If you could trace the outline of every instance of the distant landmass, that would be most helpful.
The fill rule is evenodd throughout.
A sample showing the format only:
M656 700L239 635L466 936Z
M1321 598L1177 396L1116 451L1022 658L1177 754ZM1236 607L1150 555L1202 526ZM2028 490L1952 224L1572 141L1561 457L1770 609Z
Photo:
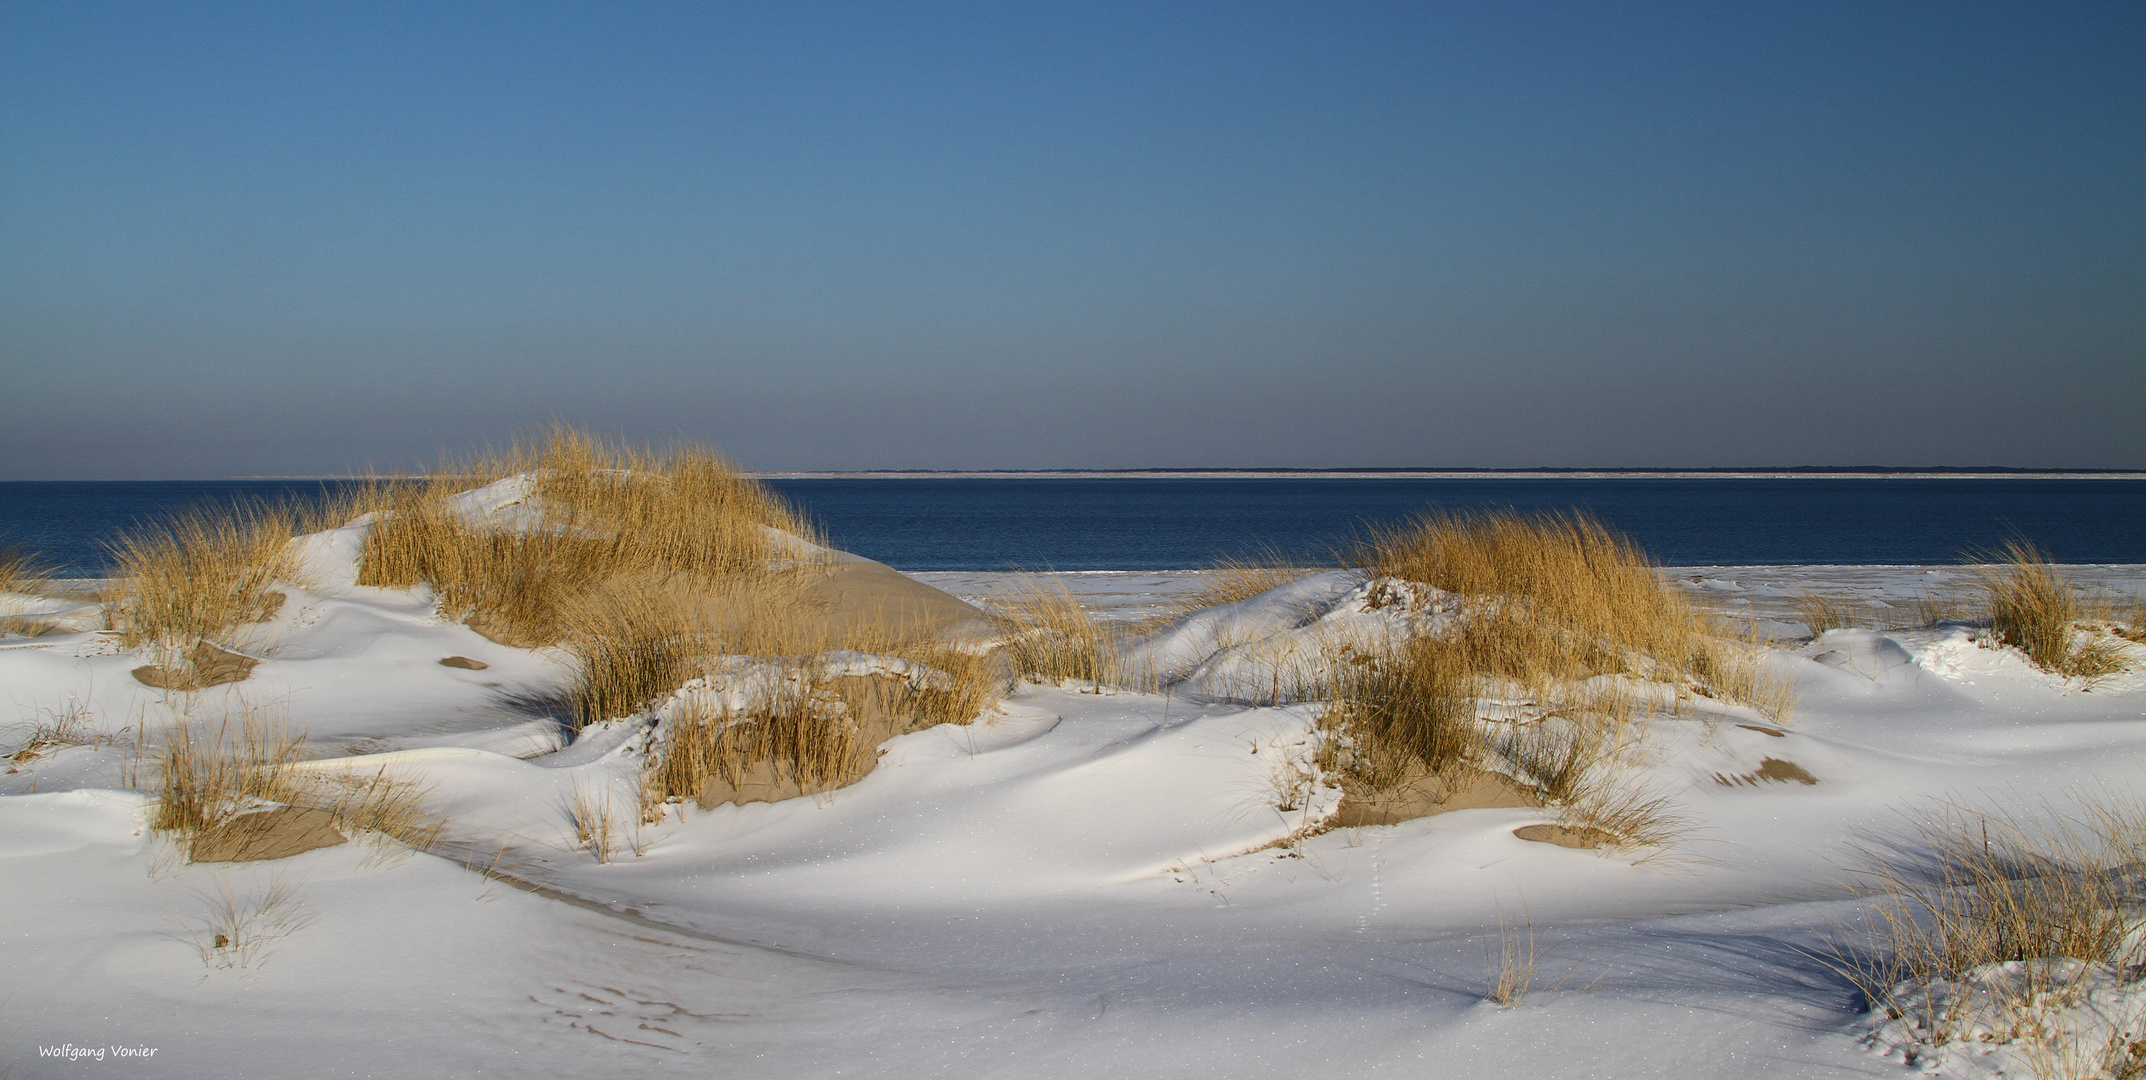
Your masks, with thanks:
M2001 466L1802 466L1770 467L1657 467L1611 468L1531 467L1515 468L1465 467L1373 467L1339 468L1281 467L1075 469L976 469L952 470L892 469L761 471L753 475L773 479L847 478L1110 478L1273 477L1514 478L1537 477L1576 478L1753 478L1814 476L1831 477L2079 478L2146 478L2146 471L2118 469L2053 469Z
M747 470L748 475L768 479L861 478L1191 478L1202 477L1515 478L1538 477L1577 478L1728 478L1811 477L2088 478L2146 479L2146 470L2095 468L2039 468L2008 466L1968 466L1800 465L1771 467L1641 467L1581 468L1554 466L1518 467L1158 467L1132 468ZM237 475L222 478L231 481L365 480L383 474L305 474L297 475Z

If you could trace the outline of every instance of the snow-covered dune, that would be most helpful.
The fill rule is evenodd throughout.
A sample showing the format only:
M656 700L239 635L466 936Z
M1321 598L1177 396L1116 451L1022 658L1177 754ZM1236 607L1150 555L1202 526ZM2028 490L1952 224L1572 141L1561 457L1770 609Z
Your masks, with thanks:
M776 803L675 808L658 823L637 824L633 797L650 718L593 725L571 740L549 704L570 675L561 654L504 647L436 616L427 593L351 586L352 537L334 533L300 540L309 573L247 643L263 659L246 681L184 695L143 686L109 636L89 631L0 640L0 688L30 750L0 774L0 1067L19 1077L74 1075L93 1068L169 1077L558 1075L885 1076L1898 1076L1883 1039L1867 1046L1856 990L1812 953L1855 907L1843 880L1853 839L1899 833L1899 811L1931 798L2064 799L2081 784L2137 791L2146 770L2146 680L2132 673L2088 687L2046 674L1957 624L1916 631L1836 630L1766 659L1800 696L1792 725L1709 703L1649 724L1633 780L1665 794L1693 826L1674 850L1620 854L1523 841L1514 830L1552 820L1544 809L1481 809L1303 837L1341 798L1312 778L1319 705L1255 706L1229 692L1256 644L1308 632L1367 633L1390 615L1350 606L1363 580L1337 571L1183 622L1128 647L1169 693L1026 684L975 724L940 726L889 740L875 769L851 787ZM134 739L190 716L201 722L243 705L275 712L310 739L310 772L389 776L423 786L447 822L431 854L357 841L265 863L187 864L149 828ZM1764 576L1756 567L1670 571L1692 591L1755 602L1803 588L1914 582L1928 568ZM1197 575L1067 576L1076 593L1128 615L1184 589ZM1530 994L1510 1009L1485 1000L1496 954L1526 928L1541 959ZM608 799L620 824L609 862L576 839L574 817ZM987 602L1004 577L927 575L947 591ZM236 927L250 952L208 944Z

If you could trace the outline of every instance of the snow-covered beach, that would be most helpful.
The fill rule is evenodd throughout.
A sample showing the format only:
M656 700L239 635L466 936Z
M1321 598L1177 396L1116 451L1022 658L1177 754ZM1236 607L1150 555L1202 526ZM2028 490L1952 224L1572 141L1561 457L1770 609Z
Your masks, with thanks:
M2043 672L1962 622L1804 635L1796 598L1825 591L1877 611L1971 584L1959 567L1717 567L1662 570L1671 587L1753 625L1774 642L1763 660L1797 695L1790 724L1717 703L1653 717L1632 763L1689 826L1665 848L1578 849L1520 839L1515 830L1556 820L1546 807L1459 810L1386 825L1309 830L1341 797L1314 769L1320 704L1243 705L1220 682L1151 694L1089 682L1024 683L976 721L894 737L861 782L784 802L676 807L647 823L628 810L652 716L568 730L544 711L573 675L561 650L509 648L441 616L429 591L355 586L356 537L300 538L308 573L253 637L259 661L245 680L186 692L158 689L129 674L140 664L68 599L13 601L64 625L0 642L0 683L18 722L0 798L3 1056L19 1078L118 1069L159 1076L711 1074L729 1076L1890 1076L1907 1056L1948 1075L2020 1074L2016 1050L1996 1042L1919 1050L1881 1022L1826 957L1861 908L1848 885L1855 841L1900 836L1903 813L1934 799L2063 802L2092 785L2132 786L2146 763L2146 679L2135 670L2087 685ZM272 714L307 739L308 768L418 783L446 824L421 853L379 838L248 863L193 862L153 828L143 748L172 729L248 709ZM1104 622L1134 622L1211 571L1055 575ZM1362 576L1341 570L1286 587L1294 626L1346 617ZM937 572L918 579L981 604L1036 584L1036 575ZM2117 593L2139 589L2139 566L2067 567L2077 583ZM1278 608L1257 596L1211 619L1234 642ZM593 800L620 808L601 860L582 829ZM1524 993L1497 994L1501 956L1534 954ZM237 927L245 953L214 936Z
M2146 3L1137 3L10 4L0 48L0 1077L1071 1080L1766 1078L2146 1080Z

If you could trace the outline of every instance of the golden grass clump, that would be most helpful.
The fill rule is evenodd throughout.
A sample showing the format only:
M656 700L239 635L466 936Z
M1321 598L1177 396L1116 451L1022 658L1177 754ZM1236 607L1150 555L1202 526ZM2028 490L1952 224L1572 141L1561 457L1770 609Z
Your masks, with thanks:
M2132 908L2127 872L2135 872L2146 852L2146 809L2127 799L2089 805L2084 821L2067 820L2048 808L2011 810L1943 804L1909 817L1917 841L1908 852L1880 853L1865 845L1867 879L1892 906L1881 907L1892 955L1912 975L1955 977L1983 964L2060 957L2115 963L2125 958L2126 935L2142 918Z
M750 668L786 670L788 690L764 695L740 714L711 716L690 701L670 710L643 774L643 814L659 814L666 801L702 796L711 776L735 783L757 770L814 791L845 783L868 771L878 742L916 727L976 719L1003 690L999 661L935 643L918 627L889 627L832 608L836 601L815 587L828 568L786 551L774 529L811 536L809 528L769 493L704 452L613 449L574 431L558 430L545 442L459 468L431 481L398 481L381 491L362 557L360 584L433 587L445 612L510 645L561 644L578 662L567 700L576 726L642 714L697 677L735 669L717 658L751 658ZM486 523L459 515L449 497L490 480L520 473L534 478L521 517ZM844 653L896 657L931 666L931 677L909 681L827 675Z
M1189 597L1193 610L1239 602L1304 577L1311 571L1294 566L1277 552L1270 552L1255 557L1221 559L1202 573L1199 586Z
M52 574L36 553L22 547L0 546L0 592L22 595L41 595L52 583ZM44 636L57 628L51 619L37 616L19 615L0 615L0 634L13 633L31 637Z
M1934 626L1942 622L1975 619L1977 615L1974 604L1966 597L1951 592L1935 594L1923 589L1910 607L1913 612L1913 625L1920 627Z
M296 803L310 785L292 766L303 754L303 738L295 737L254 709L243 709L236 729L226 722L210 728L183 722L172 730L160 752L161 790L153 827L189 838L257 803Z
M1537 936L1523 898L1522 918L1517 926L1509 919L1501 905L1499 912L1499 949L1494 959L1488 957L1490 972L1485 998L1503 1008L1515 1007L1523 1003L1531 989L1542 956L1538 953Z
M1639 700L1612 684L1562 687L1557 698L1540 695L1551 702L1540 722L1501 725L1504 729L1489 741L1497 756L1540 792L1548 802L1575 807L1602 806L1599 816L1608 821L1619 817L1607 808L1612 798L1600 789L1604 779L1600 768L1631 743L1642 709ZM1597 824L1602 831L1626 835L1628 831Z
M1096 686L1119 684L1124 678L1112 629L1089 613L1062 584L1037 584L994 597L993 608L1015 628L1006 647L1016 668L1022 673L1049 682L1080 680Z
M1787 707L1787 698L1749 657L1753 646L1663 586L1650 559L1629 540L1583 515L1487 513L1429 515L1409 527L1377 531L1356 553L1354 561L1375 576L1424 584L1470 598L1461 633L1473 661L1485 672L1532 688L1614 674L1682 684L1689 690L1774 713Z
M2128 670L2120 642L2103 637L2081 640L2078 623L2106 613L2093 611L2038 547L2023 541L2012 541L1998 551L1993 565L1982 567L1981 579L1988 596L1994 633L2005 643L2019 648L2036 667L2054 674L2091 680Z
M1672 684L1680 696L1699 694L1749 705L1780 721L1793 707L1786 683L1764 672L1764 651L1751 639L1737 637L1664 587L1649 560L1627 540L1583 516L1525 516L1509 513L1426 516L1411 527L1379 531L1355 553L1354 561L1376 580L1390 578L1461 594L1436 630L1371 652L1345 648L1333 663L1327 762L1346 792L1371 798L1426 775L1447 777L1463 767L1512 775L1564 810L1570 826L1630 847L1660 846L1682 830L1668 800L1615 782L1608 769L1628 745L1646 704L1612 675ZM1372 605L1422 603L1420 596L1397 588L1375 590Z
M911 707L934 722L967 723L997 699L1004 681L1000 656L965 651L936 641L915 628L868 620L836 620L802 589L812 570L735 575L700 590L647 581L593 593L579 599L564 612L565 647L579 662L569 698L577 725L639 714L706 670L710 657L725 656L792 662L843 652L886 656L926 664L953 680L951 685L921 690Z
M107 622L124 646L149 652L158 669L139 672L152 686L188 690L244 677L253 664L229 640L244 626L272 618L288 597L276 585L294 580L296 569L287 546L293 536L342 524L358 509L372 505L376 493L361 487L309 505L303 501L238 503L227 506L199 506L124 531L112 546L113 580L104 597Z
M822 656L790 657L772 664L768 684L742 709L713 705L707 697L690 696L675 706L663 725L661 745L649 756L643 778L643 814L653 820L666 802L705 797L715 783L744 801L755 798L776 799L839 788L860 778L876 764L875 748L888 738L946 723L970 724L991 707L1006 687L1000 657L936 645L912 643L899 649L914 666L909 675L831 673Z
M2109 631L2129 641L2146 643L2146 595L2132 594L2121 597L2111 605Z
M620 827L614 811L609 789L603 786L587 787L576 781L565 801L565 809L574 834L574 841L577 848L590 850L598 863L610 863Z
M51 577L44 569L36 553L24 548L13 546L0 546L0 592L23 594L36 594Z
M1854 926L1820 958L1855 983L1875 1012L1914 1019L1921 1037L1934 1044L1966 1039L1977 1027L2025 1044L2032 1060L2095 1059L2101 1064L2076 1076L2135 1075L2146 1071L2146 1031L2116 1032L2105 1039L2049 1022L2049 1005L2079 999L2087 982L2098 975L2129 983L2138 979L2139 942L2146 920L2137 903L2137 876L2146 856L2146 806L2135 797L2095 790L2081 793L2068 816L2052 806L1974 806L1948 801L1907 815L1911 840L1859 844L1855 884L1873 902L1861 926ZM1963 980L1980 988L1978 994L1941 999L1920 992L1941 980Z
M1332 702L1324 715L1324 725L1344 738L1327 740L1322 770L1342 777L1344 790L1386 791L1423 774L1438 775L1480 756L1485 738L1476 720L1476 698L1483 690L1483 679L1450 640L1426 637L1405 641L1389 656L1371 656L1344 650L1333 673Z
M906 719L907 726L914 730L945 724L969 724L994 707L1012 686L1004 657L992 652L981 652L925 642L889 647L885 653L926 667L935 674L890 690L884 684L876 694L882 701L877 707ZM859 684L846 683L843 692L855 698ZM861 701L848 707L861 712L874 706Z
M1803 590L1796 597L1796 607L1799 615L1813 637L1820 636L1832 630L1868 626L1874 622L1868 606L1856 603L1846 598Z
M561 617L567 634L566 647L576 660L576 674L567 694L575 727L640 713L697 674L702 660L716 649L705 614L694 597L648 585L594 592L578 599Z
M1603 838L1608 845L1620 848L1650 848L1664 851L1680 840L1693 826L1693 818L1677 809L1671 793L1596 770L1585 774L1572 792L1557 801L1559 822L1569 831Z
M1239 602L1305 577L1313 571L1295 565L1278 551L1269 550L1250 557L1221 559L1200 573L1195 588L1171 596L1148 614L1127 627L1127 634L1138 635L1162 629L1198 611Z
M357 584L404 588L426 584L435 592L441 615L461 620L502 643L531 646L556 643L562 602L596 584L596 543L554 528L519 533L474 527L457 515L446 501L460 485L437 478L429 481L398 481L387 485L362 548Z
M188 511L166 521L129 530L116 543L113 553L119 586L106 611L124 646L146 649L168 668L191 656L204 641L223 649L236 628L272 617L286 598L273 584L290 576L291 565L285 548L298 523L292 509L258 504L219 510L205 508Z
M71 697L66 707L56 711L45 707L37 710L42 719L29 721L13 726L13 730L29 729L29 733L13 750L0 752L0 760L19 765L71 746L101 747L109 738L96 728L88 704L80 699Z
M1693 608L1663 588L1649 559L1628 540L1580 514L1530 516L1501 512L1427 515L1411 527L1375 531L1357 559L1376 575L1425 584L1457 594L1506 599L1506 622L1517 629L1523 621L1542 629L1526 632L1537 640L1521 660L1566 677L1580 677L1620 658L1602 656L1604 650L1625 650L1649 657L1685 661L1702 632Z
M1795 605L1799 616L1814 638L1834 629L1865 628L1876 630L1930 627L1946 621L1975 618L1973 606L1962 596L1921 591L1913 601L1902 604L1854 598L1805 590L1795 596Z
M800 795L842 786L871 771L877 746L888 738L944 723L969 724L985 713L1009 687L1008 659L1001 650L981 650L936 640L916 625L834 618L798 587L807 570L736 576L699 595L660 589L616 594L578 608L571 618L568 647L583 659L575 694L577 714L586 722L631 714L662 701L691 678L759 680L760 687L743 708L719 708L703 695L689 695L670 710L644 769L642 802L651 821L666 802L702 797L713 779L737 788L759 783L770 791ZM906 661L910 675L848 672L901 666ZM739 676L738 659L746 659L747 676Z
M1466 633L1412 638L1382 655L1347 654L1335 672L1330 704L1320 723L1331 735L1322 748L1319 765L1350 796L1375 799L1435 777L1453 787L1467 771L1510 777L1543 801L1559 807L1559 819L1569 829L1618 848L1667 847L1689 824L1660 793L1631 787L1613 768L1633 738L1642 704L1617 685L1604 683L1524 686L1491 672L1478 637ZM1508 714L1508 720L1486 720L1486 714Z
M741 787L755 771L766 771L771 779L792 781L805 793L846 784L858 749L859 727L845 709L832 708L833 696L817 685L808 670L793 670L774 691L765 695L744 715L690 704L681 708L669 723L665 748L650 774L650 788L663 798L698 798L710 777Z
M378 772L368 775L353 773L327 773L312 788L306 799L326 811L345 829L365 832L390 839L417 851L427 849L443 829L446 820L431 809L422 785Z
M418 848L427 847L442 826L442 820L428 809L423 791L411 783L379 774L367 776L298 768L305 754L305 739L262 710L241 705L235 726L228 717L212 725L184 721L171 731L158 755L161 777L154 829L175 835L184 845L235 816L268 803L301 806L325 811L343 830L366 832Z
M206 888L194 890L205 909L197 920L186 922L186 930L208 968L246 968L263 961L276 943L309 925L316 916L304 902L301 891L290 881L278 873L259 893L243 893L226 878L215 877Z
M503 642L524 646L560 642L567 609L592 592L647 579L711 587L732 576L762 572L781 554L773 529L810 539L815 531L775 495L703 448L681 447L666 452L607 444L574 429L557 428L545 440L451 467L429 480L393 481L375 495L375 516L361 555L359 584L395 587L429 584L439 595L442 611ZM533 476L533 489L519 519L474 522L446 500L460 491L524 472Z

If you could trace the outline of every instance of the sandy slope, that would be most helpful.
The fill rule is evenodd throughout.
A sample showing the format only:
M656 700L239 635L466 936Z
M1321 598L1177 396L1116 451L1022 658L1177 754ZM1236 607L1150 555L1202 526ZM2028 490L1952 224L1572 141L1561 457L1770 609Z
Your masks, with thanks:
M545 889L539 896L488 880L446 858L346 844L270 864L187 866L142 827L144 798L117 791L130 768L125 747L60 749L0 777L1 1066L20 1078L116 1069L154 1076L708 1074L730 1076L1892 1076L1902 1068L1858 1044L1852 990L1805 951L1842 916L1841 845L1858 831L1898 831L1897 809L1929 795L2007 791L2030 798L2097 781L2135 789L2146 766L2146 694L2137 675L2082 692L1951 630L1835 633L1775 657L1803 698L1785 737L1742 728L1733 710L1657 722L1644 780L1674 794L1697 827L1685 845L1642 862L1515 839L1538 810L1470 811L1262 849L1333 804L1336 792L1312 791L1307 809L1278 811L1275 783L1308 750L1314 707L1250 708L1219 701L1029 686L984 723L903 736L861 784L821 797L689 813L644 830L607 865L572 847L565 806L575 792L614 791L623 816L640 734L630 722L593 729L570 747L539 713L565 674L558 656L503 648L438 619L411 593L334 587L296 596L258 642L270 658L239 688L170 697L132 682L127 658L92 633L0 642L0 689L24 721L79 708L105 732L169 722L175 705L209 717L238 698L283 709L337 768L384 769L428 783L454 823L445 846ZM210 967L196 944L219 889L255 898L277 878L299 892L298 924L246 968ZM1511 1010L1481 1000L1501 921L1531 920L1547 956L1537 991ZM1072 577L1098 605L1131 613L1185 576ZM1695 587L1750 600L1823 576L1707 569ZM1798 762L1820 782L1721 785L1770 757ZM931 575L952 592L985 597L1001 580ZM104 1062L40 1056L60 1044L108 1050ZM447 654L485 659L481 673L439 667ZM1915 569L1858 573L1906 589ZM111 1056L116 1045L156 1048L154 1058Z

